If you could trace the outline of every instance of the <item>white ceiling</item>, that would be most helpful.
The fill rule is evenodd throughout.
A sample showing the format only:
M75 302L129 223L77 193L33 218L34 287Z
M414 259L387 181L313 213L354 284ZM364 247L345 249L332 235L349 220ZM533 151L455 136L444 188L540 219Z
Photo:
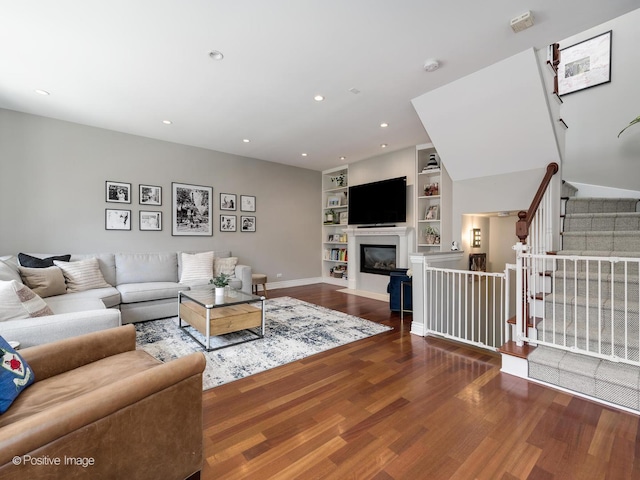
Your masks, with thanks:
M394 2L378 0L56 0L0 0L0 107L138 135L318 170L340 165L341 154L350 163L386 152L379 146L385 142L389 151L429 141L428 137L411 104L411 99L531 47L540 48L637 8L638 0L496 0L478 1L398 0ZM534 13L535 26L515 35L509 26L510 19L530 9ZM438 58L442 68L430 74L422 68L427 58ZM214 49L224 53L224 61L212 61L207 54ZM34 93L35 88L50 91L49 97ZM327 97L324 102L313 101L316 93Z

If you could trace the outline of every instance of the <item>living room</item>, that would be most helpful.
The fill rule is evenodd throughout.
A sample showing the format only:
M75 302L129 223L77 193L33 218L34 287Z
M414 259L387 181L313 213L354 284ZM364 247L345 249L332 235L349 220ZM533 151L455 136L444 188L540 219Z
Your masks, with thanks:
M50 253L145 252L229 250L254 271L267 274L269 290L304 286L323 291L321 264L322 240L321 169L348 163L352 180L361 183L405 174L415 184L415 145L430 140L421 122L415 118L420 134L410 143L380 149L382 135L379 130L368 139L375 143L375 151L341 160L334 154L322 167L310 168L299 158L281 163L242 153L234 147L233 153L162 138L163 133L146 135L129 133L117 126L95 126L100 122L89 120L85 123L65 120L62 115L50 115L46 107L38 113L18 108L9 98L11 91L3 92L0 79L0 157L2 168L0 180L1 255L21 252ZM561 112L570 129L557 129L563 137L563 177L583 184L637 191L637 144L630 138L616 139L615 134L637 115L638 93L634 87L638 67L629 44L638 44L634 27L638 10L606 23L588 24L547 41L563 41L568 45L612 29L614 33L613 83L591 90L589 94L567 96ZM525 208L532 195L517 188L513 176L481 177L454 179L456 198L451 238L463 238L462 215L482 214L507 209ZM212 236L172 236L173 211L172 184L176 182L213 187ZM255 231L222 231L220 224L222 193L255 197ZM140 231L139 212L147 209L138 202L138 185L152 185L162 187L162 204L148 209L162 212L163 226L160 231ZM123 232L105 229L105 210L115 207L132 211L132 228ZM131 203L120 206L105 201L105 182L131 183ZM488 193L509 186L517 198L500 204L500 192ZM476 165L491 154L491 141L477 149ZM470 123L481 124L485 112L469 111ZM469 138L470 124L456 127L460 138ZM522 163L517 172L529 179L532 170ZM265 145L288 142L285 136L264 141ZM466 152L449 158L459 168ZM413 110L409 102L425 90L403 100L403 108ZM501 131L492 137L504 142L510 132ZM29 84L29 91L45 86ZM445 150L450 139L441 140ZM524 147L513 145L514 153ZM337 143L349 143L342 136ZM375 309L370 302L363 309ZM468 75L487 65L477 66ZM629 12L629 4L619 8ZM244 133L236 134L241 143ZM551 103L551 112L559 108Z

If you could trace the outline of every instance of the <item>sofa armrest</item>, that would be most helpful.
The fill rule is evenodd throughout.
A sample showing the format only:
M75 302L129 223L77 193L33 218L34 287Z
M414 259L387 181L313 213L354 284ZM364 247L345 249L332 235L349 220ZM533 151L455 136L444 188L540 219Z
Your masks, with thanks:
M235 277L242 281L242 286L241 290L246 293L251 294L252 292L252 267L245 265L236 265L235 270Z
M32 318L4 321L0 323L0 335L7 340L19 341L22 348L38 345L119 326L121 325L120 311L116 309L102 309L77 312L63 313Z
M36 381L40 381L50 377L82 366L109 356L115 355L126 351L135 350L136 344L135 326L127 325L78 336L20 350L21 355L33 370Z
M89 456L95 458L96 470L91 472L95 478L159 478L164 475L159 470L168 466L160 460L182 448L187 448L186 455L193 464L189 474L198 471L202 453L202 373L205 367L205 356L198 352L138 373L17 421L0 429L0 474L6 470L12 471L25 465L16 467L10 464L13 457L29 454L60 456ZM152 438L155 446L140 456L140 450L131 446L145 446ZM37 470L29 470L36 477ZM103 445L109 438L107 446Z

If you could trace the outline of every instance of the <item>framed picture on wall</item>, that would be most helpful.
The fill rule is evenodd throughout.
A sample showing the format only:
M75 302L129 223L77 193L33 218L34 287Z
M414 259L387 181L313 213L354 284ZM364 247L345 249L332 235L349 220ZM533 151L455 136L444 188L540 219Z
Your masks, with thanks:
M220 232L236 232L236 215L220 215Z
M606 83L611 82L611 50L612 30L560 50L560 60L557 73L558 85L558 95L564 95Z
M131 183L127 183L111 181L106 181L106 202L119 203L131 203Z
M220 210L234 211L237 209L236 198L236 194L220 193Z
M142 209L139 213L139 229L142 231L162 231L162 212L156 211L142 211Z
M162 205L162 188L158 186L146 185L141 184L139 187L139 201L140 205L154 205L158 206Z
M244 232L256 232L256 217L254 216L241 216L241 231Z
M213 198L213 188L208 186L203 186L172 182L172 235L177 236L213 236L212 224Z
M131 230L131 210L105 209L105 230Z
M241 211L251 212L255 212L256 210L256 196L241 195L240 199L241 201Z

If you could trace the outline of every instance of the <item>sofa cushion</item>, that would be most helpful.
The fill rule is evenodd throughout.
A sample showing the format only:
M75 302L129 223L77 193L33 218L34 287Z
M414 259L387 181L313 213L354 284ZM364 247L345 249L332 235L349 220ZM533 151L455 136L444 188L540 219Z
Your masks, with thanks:
M78 292L98 288L103 288L111 286L105 280L99 268L98 260L94 257L89 259L71 262L64 262L56 260L53 262L57 267L61 268L66 282L68 293Z
M32 268L19 266L19 270L23 283L33 290L36 294L42 297L47 297L57 295L61 295L66 293L66 283L61 269L55 266L43 268Z
M182 274L182 253L194 254L195 253L200 253L202 252L192 251L188 251L186 252L179 252L177 253L178 265L178 278L180 278ZM217 258L225 258L231 256L231 252L229 251L213 251L214 259Z
M182 269L180 277L180 283L188 285L207 285L213 276L214 255L213 251L212 251L193 254L181 253L181 259Z
M174 282L146 282L144 283L123 284L116 287L120 293L121 299L121 303L125 304L173 298L177 301L178 291L189 290L185 286Z
M237 265L238 259L237 257L227 257L225 258L215 258L214 265L214 276L218 276L223 273L228 276L233 277L235 276L235 266Z
M116 274L115 255L114 253L95 253L93 254L72 254L71 261L75 261L84 260L92 258L96 258L98 261L99 267L106 282L112 286L117 284Z
M0 352L2 369L0 367L0 414L6 412L9 407L23 390L34 382L34 376L32 370L24 359L8 343L4 338L0 337Z
M119 253L115 255L117 283L118 285L134 283L157 282L178 282L177 269L177 254L174 252L166 253Z
M68 262L72 256L70 254L64 255L51 256L46 258L41 258L23 253L19 253L18 256L19 263L21 266L33 268L44 268L54 266L54 262L55 260Z
M63 314L77 312L84 312L94 310L101 310L107 308L101 299L93 297L76 297L77 294L69 294L61 296L48 297L46 301L47 305L50 307L54 314ZM80 292L81 294L86 292Z
M0 310L0 321L30 318L54 314L53 312L41 298L24 285L14 280L6 282L0 282L0 304L2 307Z
M19 282L22 282L19 272L17 264L13 264L10 260L10 256L5 259L0 259L0 281L8 281L15 280Z

